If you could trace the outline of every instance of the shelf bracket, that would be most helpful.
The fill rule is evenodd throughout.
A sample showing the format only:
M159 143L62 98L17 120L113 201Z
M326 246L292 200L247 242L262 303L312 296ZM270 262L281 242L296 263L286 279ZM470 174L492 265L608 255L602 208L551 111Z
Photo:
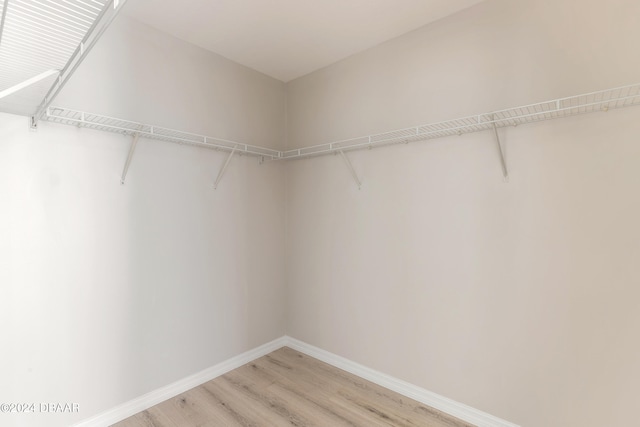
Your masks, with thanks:
M235 146L229 154L218 175L214 184L214 189L217 189L218 185L220 182L232 158L236 150Z
M508 171L505 158L505 154L502 147L502 144L499 137L498 131L494 117L492 117L494 133L500 158L503 175L505 181L508 181Z
M362 184L351 162L346 155L343 150L338 150L338 151L344 160L351 174L357 185L359 190L361 189Z
M134 154L137 143L140 135L136 132L133 136L133 140L125 163L121 178L121 185L124 185L127 173Z
M12 86L0 92L0 99L10 95L23 89L60 72L60 70L55 69L51 69Z

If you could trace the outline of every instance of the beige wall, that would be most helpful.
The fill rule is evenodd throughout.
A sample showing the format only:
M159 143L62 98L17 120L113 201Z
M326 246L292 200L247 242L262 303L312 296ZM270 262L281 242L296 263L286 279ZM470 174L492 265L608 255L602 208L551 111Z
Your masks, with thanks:
M640 322L640 248L639 152L640 110L630 109L502 130L511 176L504 184L492 135L485 133L348 154L365 185L358 191L340 157L328 156L288 163L287 184L288 333L294 337L526 427L593 427L634 425L637 421L640 345L636 337ZM489 1L288 84L288 147L299 147L636 82L640 75L640 57L634 54L640 31L636 24L640 3L633 1Z
M227 153L140 139L124 187L119 181L132 138L113 134L44 123L36 133L28 131L27 118L0 113L0 349L0 402L79 403L79 414L0 414L1 426L62 427L90 417L282 336L285 332L284 236L285 232L285 170L278 164L259 165L256 158L234 156L217 191L211 187ZM284 84L179 41L121 16L97 45L57 102L63 106L276 147L284 134Z
M632 54L638 34L636 19L640 4L633 0L614 0L605 2L590 0L490 0L287 84L288 146L293 148L458 117L636 82L640 65L640 56Z
M284 83L188 43L165 34L122 14L114 22L74 75L54 103L68 108L83 110L210 136L277 149L284 148L285 92Z
M82 411L75 417L52 415L26 421L32 425L61 426L92 415L203 369L285 333L526 427L590 427L634 425L640 374L640 347L634 335L640 326L640 243L638 111L633 109L503 130L511 179L504 184L491 134L479 134L349 154L365 185L359 192L338 156L258 166L256 159L235 157L218 191L209 187L225 157L222 153L141 140L125 187L118 184L130 140L121 136L44 124L37 133L27 131L25 118L0 114L0 324L5 325L0 363L0 401L79 401ZM120 16L56 102L62 105L276 148L305 146L634 82L640 74L640 57L635 55L640 5L637 1L490 1L285 85ZM5 415L3 425L25 425L25 417Z

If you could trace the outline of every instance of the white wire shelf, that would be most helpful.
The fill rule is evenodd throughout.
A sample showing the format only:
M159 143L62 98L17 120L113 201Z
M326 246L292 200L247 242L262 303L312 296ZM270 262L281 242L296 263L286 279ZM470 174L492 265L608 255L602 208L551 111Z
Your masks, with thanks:
M43 117L46 121L130 135L137 134L142 137L158 140L203 147L263 157L269 160L291 160L340 152L419 141L483 131L512 126L584 114L640 105L640 83L631 85L563 98L461 118L328 143L297 149L282 151L251 145L214 137L210 137L91 113L67 109L62 107L49 107Z
M278 158L282 155L281 151L271 149L237 142L225 139L200 135L132 121L58 107L51 106L47 109L43 117L45 121L116 133L133 136L137 135L145 138L181 144L191 145L243 154L263 157L272 160Z
M426 140L494 129L494 125L499 128L536 122L632 106L640 104L640 83L631 85L563 98L461 118L396 130L388 132L321 144L282 152L281 159L288 160L339 152Z
M104 13L111 0L0 0L0 91L19 84L47 71L61 71L80 48L83 41ZM0 111L25 115L32 115L58 77L55 74L38 84L0 100Z

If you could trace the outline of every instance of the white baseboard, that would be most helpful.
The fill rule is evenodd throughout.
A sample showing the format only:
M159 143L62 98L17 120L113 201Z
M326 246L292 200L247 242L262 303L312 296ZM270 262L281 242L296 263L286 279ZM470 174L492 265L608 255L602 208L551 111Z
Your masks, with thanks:
M280 348L287 345L287 337L281 337L273 341L241 354L195 374L161 388L148 393L72 426L74 427L108 427L133 415L209 381Z
M275 340L227 360L207 369L161 388L148 393L72 426L75 427L108 427L133 415L200 385L267 354L280 348L286 346L365 379L467 422L480 427L520 427L514 424L406 382L374 370L342 357L303 342L288 336L284 336Z
M479 427L519 427L517 425L442 396L388 375L374 370L342 357L287 336L285 338L286 346L367 380L450 415Z

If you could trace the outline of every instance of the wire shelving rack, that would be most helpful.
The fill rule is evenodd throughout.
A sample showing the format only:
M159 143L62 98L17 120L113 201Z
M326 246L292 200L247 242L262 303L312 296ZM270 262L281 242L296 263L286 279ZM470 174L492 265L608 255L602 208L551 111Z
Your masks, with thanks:
M421 125L387 132L283 151L207 136L80 111L59 107L49 107L43 117L46 121L111 132L182 144L192 145L262 157L269 160L291 160L354 150L419 141L490 130L567 117L640 105L640 83L631 85L562 98L435 123Z
M640 83L632 85L594 92L496 111L435 123L422 125L376 134L316 145L298 149L287 150L282 153L281 159L295 159L352 150L419 141L490 130L511 126L516 126L536 122L632 106L640 104Z
M137 136L149 139L196 146L225 151L233 151L239 154L244 154L274 159L281 157L282 151L236 142L230 140L202 135L116 118L53 106L47 109L43 117L45 121L122 134L132 136Z

